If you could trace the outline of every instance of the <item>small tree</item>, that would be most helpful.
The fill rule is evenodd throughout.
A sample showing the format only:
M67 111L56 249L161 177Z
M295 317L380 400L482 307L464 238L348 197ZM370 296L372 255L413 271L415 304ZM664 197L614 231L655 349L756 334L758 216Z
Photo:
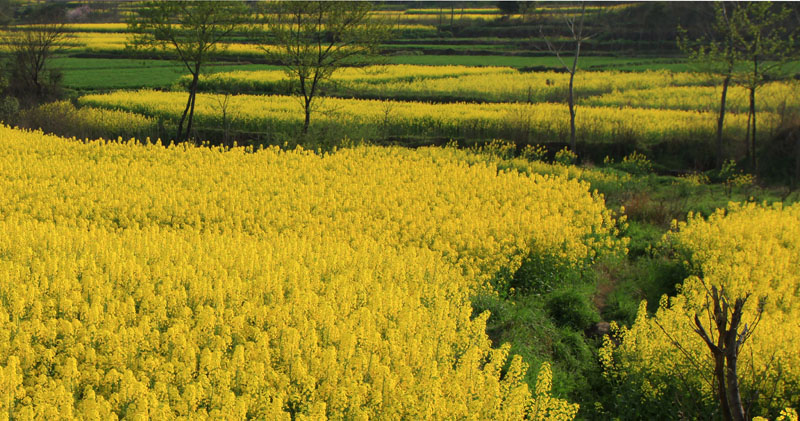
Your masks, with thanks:
M724 286L712 285L709 290L707 283L701 280L702 285L706 289L704 310L709 321L707 326L702 323L700 312L695 312L692 322L694 332L698 334L710 351L714 364L712 376L715 397L719 404L723 421L744 421L748 419L740 388L738 364L740 352L744 344L752 335L761 320L766 298L760 298L752 324L743 323L744 308L751 296L749 293L733 297L729 296ZM691 355L683 345L673 337L657 319L653 319L655 323L667 336L671 342L687 356ZM690 357L698 370L702 370L701 366Z
M178 125L176 140L188 140L190 136L196 100L197 85L203 66L227 45L222 43L237 28L241 26L249 15L249 10L243 2L237 1L152 1L139 8L128 24L129 29L134 35L129 45L132 49L160 49L174 54L186 67L192 76L187 103ZM182 129L186 121L186 131Z
M9 46L11 61L8 66L9 80L9 92L13 95L29 105L56 98L60 91L61 73L50 66L51 59L62 47L67 35L65 31L64 16L64 8L57 4L47 4L43 6L34 7L24 10L20 25L11 28L4 36L3 43Z
M736 68L743 58L740 51L736 50L736 29L732 23L730 7L721 1L715 4L715 20L710 27L710 31L704 37L694 40L690 40L686 31L679 27L678 46L700 70L708 74L722 78L722 89L719 112L717 122L716 145L716 160L717 168L721 168L725 158L723 149L723 131L726 108L727 91L731 83Z
M782 5L778 8L770 2L749 2L739 4L732 15L735 41L749 70L743 73L742 78L743 85L749 90L749 112L746 139L747 149L752 171L757 170L756 149L756 90L767 81L779 77L783 71L783 67L790 58L795 46L792 32L787 27L787 21L790 17L790 10Z
M287 74L296 83L294 89L301 97L304 112L303 135L308 132L315 99L319 96L322 85L329 81L336 70L346 65L356 65L365 63L369 57L377 52L381 42L390 36L390 26L384 22L373 19L369 16L371 4L364 2L311 1L304 2L286 1L268 4L264 14L267 26L266 37L262 40L261 47L271 57L284 66Z
M563 17L568 33L569 42L557 45L548 38L540 26L540 33L545 40L548 49L555 54L559 62L570 75L569 80L568 95L567 99L569 108L570 118L570 147L574 152L576 149L576 129L575 125L576 109L574 97L574 79L578 69L578 62L580 55L582 43L591 37L584 33L585 4L581 2L581 11L577 16L564 12ZM562 59L562 50L568 43L572 48L572 58L571 63Z
M728 420L745 421L746 413L741 396L738 373L738 358L742 346L751 335L757 326L761 316L763 305L760 303L757 313L757 317L752 326L742 325L742 318L745 305L751 295L735 297L733 300L726 298L725 289L712 286L706 295L710 300L708 311L712 326L708 327L716 330L716 335L709 334L700 319L697 313L694 317L694 330L703 340L709 349L714 359L714 377L717 387L717 397L719 401L724 419Z

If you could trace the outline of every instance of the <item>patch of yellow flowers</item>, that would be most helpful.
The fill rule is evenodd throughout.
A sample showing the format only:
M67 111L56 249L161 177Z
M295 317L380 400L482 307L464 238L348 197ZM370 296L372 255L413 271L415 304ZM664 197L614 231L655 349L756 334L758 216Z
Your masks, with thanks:
M589 193L587 184L552 176L527 176L478 162L466 163L450 150L358 147L321 155L298 149L218 149L102 141L83 143L0 126L0 370L0 418L23 419L85 418L90 419L254 418L267 419L523 419L572 419L578 407L549 395L549 366L543 364L533 393L522 380L528 366L505 345L493 350L484 330L488 313L473 316L469 298L501 267L518 265L523 254L536 249L553 253L568 262L591 259L597 254L622 251L625 243L615 239L615 222L600 196Z
M539 103L535 104L513 103L486 104L456 103L439 104L416 102L324 98L319 101L312 122L346 128L348 134L369 138L379 137L387 133L396 136L424 135L457 138L507 138L524 135L552 140L567 137L569 132L569 113L566 104ZM635 109L607 107L582 107L576 123L579 136L587 141L600 142L612 142L623 136L633 136L646 144L667 139L688 139L699 134L710 135L714 129L716 118L715 113L706 113L670 110ZM303 114L298 98L289 96L234 95L229 98L227 118L239 131L296 133L302 125ZM186 104L186 93L142 90L86 95L78 100L82 105L123 110L177 121ZM216 94L198 94L194 116L199 125L221 127L223 110L217 105L223 102L223 96ZM726 121L727 130L743 132L747 116L731 115Z
M728 211L719 210L707 219L691 214L687 223L676 224L673 231L667 234L664 241L686 258L686 264L695 275L687 278L674 298L663 297L655 316L648 316L643 301L635 325L620 332L621 343L617 348L608 340L601 355L607 367L607 375L620 379L648 379L641 384L643 395L658 399L667 389L669 383L681 382L682 386L700 393L699 398L714 401L712 389L714 361L706 345L694 330L692 318L697 313L715 342L716 329L707 318L708 301L706 288L723 287L729 301L751 294L745 306L741 327L748 325L752 335L745 343L739 354L738 374L742 390L759 392L742 398L756 397L758 408L776 415L787 406L798 406L797 386L800 382L800 355L797 344L800 331L800 204L785 207L778 204L772 206L733 203ZM759 322L757 315L760 304L764 310ZM784 415L795 414L790 409Z
M337 70L332 77L331 83L346 90L359 90L360 94L370 94L377 89L384 89L387 84L395 82L409 82L442 78L454 78L470 75L482 75L486 77L498 77L503 74L509 74L517 71L508 67L482 67L453 65L449 66L403 65L377 65L362 67L346 67ZM249 71L235 70L227 72L221 72L201 75L198 87L202 89L231 92L267 92L285 89L291 81L284 70L263 70ZM188 86L192 77L184 76L179 81L179 85ZM367 92L360 91L368 88Z
M625 90L619 89L612 92L582 100L583 104L593 106L609 106L690 110L697 110L718 112L720 106L721 86L659 86L645 89L633 90ZM796 81L780 81L766 83L757 92L757 110L772 113L779 113L785 110L797 109L800 105L800 84ZM726 107L729 112L746 113L749 108L749 98L747 89L739 86L731 86L727 93Z
M362 68L345 68L336 72L333 77L334 91L344 96L351 95L364 98L428 98L433 100L444 98L471 101L506 102L567 102L569 75L562 72L523 72L507 67L385 65ZM700 85L708 82L707 76L684 72L680 73L663 71L628 72L606 71L577 73L575 95L579 98L612 93L616 90L626 93L637 90ZM200 89L234 92L275 92L289 82L286 72L279 70L266 71L239 71L223 72L201 76ZM185 75L180 82L187 87L192 79ZM623 105L620 101L606 100L609 105ZM591 101L586 105L596 105ZM654 100L652 104L661 104ZM641 108L636 101L636 108Z

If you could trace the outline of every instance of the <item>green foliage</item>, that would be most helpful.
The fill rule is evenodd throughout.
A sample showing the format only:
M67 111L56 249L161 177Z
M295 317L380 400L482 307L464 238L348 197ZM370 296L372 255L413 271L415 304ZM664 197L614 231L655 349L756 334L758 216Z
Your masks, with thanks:
M356 65L376 54L381 43L391 36L391 28L388 23L370 16L371 4L367 2L311 1L306 2L288 1L267 3L263 15L265 24L270 28L260 42L263 49L269 57L283 65L290 80L294 81L295 93L302 97L305 116L303 134L308 133L315 98L320 95L321 87L331 79L335 71L345 65Z
M643 175L652 172L653 167L652 162L643 154L635 151L624 157L622 161L614 167L635 175Z
M223 41L227 38L249 18L249 11L244 3L236 1L225 2L205 1L163 1L159 2L148 2L136 9L136 13L131 16L128 22L128 30L134 35L127 48L132 51L168 51L177 59L181 61L194 79L190 88L186 107L178 125L176 140L188 140L192 132L192 125L196 99L197 83L203 66L219 51L223 50L228 46ZM188 115L186 130L182 131Z
M707 73L724 76L732 75L735 67L743 60L742 54L734 47L735 39L735 25L732 19L731 7L722 2L714 3L715 20L710 27L711 31L703 37L696 39L691 39L686 30L679 27L677 43L681 51L686 54L692 64L700 70Z
M747 189L753 186L755 179L753 175L749 174L738 168L736 162L732 160L729 160L724 162L719 172L718 176L722 181L728 196L730 196L735 189Z
M586 329L591 325L600 319L596 309L589 301L585 295L581 294L572 288L552 292L547 298L546 308L551 317L559 327L567 327L573 330L580 331Z
M582 331L566 327L559 327L545 307L549 297L532 295L519 297L513 301L489 295L481 295L472 298L473 315L477 315L486 310L490 311L486 331L493 344L511 343L511 353L519 355L531 366L526 375L525 380L531 389L535 389L537 368L545 361L552 361L553 379L553 392L555 396L568 396L581 403L581 411L589 410L596 397L596 390L602 379L594 348L594 341L585 337ZM587 297L589 293L587 288L581 288L580 293Z
M6 123L13 120L19 110L19 101L14 97L9 96L5 96L0 99L0 122L4 122Z
M571 285L580 279L580 273L574 268L562 262L557 257L550 254L545 254L534 252L526 257L519 268L513 275L509 284L510 288L517 293L525 295L527 294L540 295L551 291L563 285Z

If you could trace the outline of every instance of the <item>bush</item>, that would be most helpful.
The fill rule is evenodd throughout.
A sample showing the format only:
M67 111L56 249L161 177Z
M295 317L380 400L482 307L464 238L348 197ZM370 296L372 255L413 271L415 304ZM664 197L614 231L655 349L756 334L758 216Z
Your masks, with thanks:
M616 165L617 168L635 175L643 175L652 172L652 162L643 154L642 154L635 151L623 158L622 162Z
M577 155L566 147L559 151L555 155L554 162L559 164L566 165L570 165L574 164L577 160Z
M6 123L14 119L19 110L19 101L14 97L3 97L0 101L0 121Z
M513 275L509 285L516 293L525 294L545 294L565 284L572 284L580 278L579 274L577 270L562 262L556 257L551 255L535 253L535 252L526 257L519 268Z
M547 148L544 146L538 144L536 145L526 145L522 151L521 156L531 161L543 161L547 155Z
M589 298L574 289L565 289L552 293L547 300L546 307L551 317L558 326L565 327L580 331L585 329L600 320L600 316L594 306L589 302Z

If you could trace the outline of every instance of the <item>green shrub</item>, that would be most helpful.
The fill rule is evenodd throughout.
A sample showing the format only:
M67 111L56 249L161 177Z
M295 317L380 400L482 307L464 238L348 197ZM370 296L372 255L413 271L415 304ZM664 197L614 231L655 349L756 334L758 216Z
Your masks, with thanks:
M509 284L509 287L519 294L534 294L539 295L547 293L563 285L571 285L581 277L577 269L563 263L556 257L548 254L531 253L523 261L520 267L513 275Z
M546 307L551 317L558 326L570 328L579 331L584 330L600 320L600 316L588 297L573 289L564 289L550 294L547 299Z
M521 153L522 157L531 161L543 161L547 155L547 148L544 146L538 144L536 145L526 145L523 149Z
M651 161L643 154L642 154L635 151L624 157L622 161L618 164L616 164L616 168L636 175L643 175L652 172L653 166Z
M554 162L559 164L566 165L570 165L574 164L577 160L577 154L571 151L566 147L556 153L554 158Z

